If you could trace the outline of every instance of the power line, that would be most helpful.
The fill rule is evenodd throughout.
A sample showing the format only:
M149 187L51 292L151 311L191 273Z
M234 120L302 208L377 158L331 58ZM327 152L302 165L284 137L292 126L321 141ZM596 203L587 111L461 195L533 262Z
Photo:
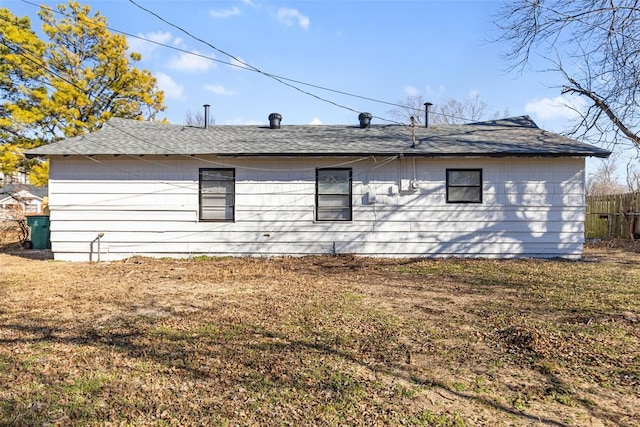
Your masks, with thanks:
M22 57L32 62L36 65L66 82L80 91L85 92L82 88L64 77L48 68L46 64L33 59L23 53L27 49L20 48L23 52L20 52L5 42L3 37L0 36L0 43ZM188 155L175 151L170 154L178 155L186 158L199 160L206 163L210 163L218 166L227 167L232 167L257 171L272 171L273 169L245 167L222 162L213 161L195 156ZM137 140L152 147L166 149L166 147L161 147L121 128L107 121L104 124L111 127L133 139ZM330 167L336 167L343 166L365 160L372 156L367 156L329 166ZM98 161L90 156L81 154L70 148L68 148L72 151L93 161ZM311 168L293 169L287 168L288 171L296 171L313 170L316 168ZM139 156L123 153L117 153L120 155L124 155L132 158L139 159ZM151 161L147 159L142 159L143 161L154 164L163 165L160 163ZM97 143L98 146L109 147L105 145ZM52 85L47 82L42 82L43 84Z
M182 32L193 39L202 43L220 53L244 65L254 71L302 93L340 108L357 113L361 112L350 107L343 105L302 89L294 85L283 80L272 74L267 73L241 60L235 56L196 36L185 29L171 22L152 11L140 5L133 0L129 0L129 2L144 11L154 16L161 21ZM375 116L373 117L385 121L398 124L404 124L397 121Z
M13 52L21 56L45 71L74 87L89 97L94 97L89 94L81 87L61 74L66 71L62 68L57 66L55 71L49 67L46 63L34 58L34 54L22 46L18 47L14 47L2 37L0 42ZM195 156L186 155L175 151L173 154L207 163L213 164L219 167L231 167L250 170L267 170L259 168L243 166L216 161L211 160ZM107 165L91 156L82 154L70 148L71 151L93 162L104 165L113 170L130 175L136 176L137 174L116 167L111 165ZM109 122L104 123L129 137L140 141L147 145L158 147L157 145L138 136L130 133ZM165 167L165 164L133 155L122 153L119 154L149 163ZM369 159L372 156L367 156L334 165L331 167L343 166ZM392 156L374 168L376 168L396 159L397 156ZM172 182L162 182L172 187L185 188L185 186L177 185ZM299 171L312 170L316 168L304 168ZM46 85L52 86L51 82L42 82ZM106 146L95 141L96 145ZM100 99L96 94L95 99ZM5 21L11 22L7 18Z
M307 91L287 82L287 81L305 85L345 95L402 108L411 108L404 105L383 101L350 93L303 82L298 80L283 78L277 75L265 72L258 68L217 47L211 43L193 34L184 28L166 19L155 12L138 4L135 0L129 0L133 5L157 18L161 21L183 33L195 40L236 61L245 66L240 68L247 69L261 74L302 93L333 105L356 113L361 113L359 111L347 106L340 104ZM371 117L392 123L408 126L404 123L374 115ZM435 112L435 114L472 122L476 120L460 117L458 117L442 113Z
M0 36L0 43L12 51L33 63L42 69L54 75L90 97L81 87L52 70L44 63L30 57L25 54L26 51L32 55L34 54L23 47L19 50L11 46L4 41L4 37ZM126 131L107 121L104 124L111 127L133 139L137 140L152 147L166 149L131 133ZM178 155L187 158L194 158L203 162L225 167L238 167L237 165L213 161L195 156L190 156L176 151L170 154ZM345 165L365 160L371 156L360 158L355 160L339 163L330 167L346 166ZM265 171L271 171L272 169L251 168L247 167L239 167L248 170ZM140 157L129 154L123 153L117 153L133 158L137 159ZM143 161L160 165L160 163L151 161L147 159L142 159ZM312 170L315 168L304 168L302 169L286 169L289 170ZM85 155L81 155L95 161L93 157ZM53 86L48 82L40 82L46 85ZM98 143L99 146L107 147L106 145ZM59 72L65 70L58 68ZM96 95L95 99L100 99ZM75 150L71 149L70 150L75 152Z
M351 108L334 102L286 83L289 82L310 87L321 90L390 106L405 109L413 109L410 106L378 99L328 87L262 71L253 66L226 52L191 34L177 25L171 23L153 12L138 5L132 1L133 4L145 11L155 16L162 21L183 32L198 41L237 61L237 63L224 61L210 56L194 52L175 46L169 45L108 26L104 26L107 30L117 33L179 52L198 57L229 66L257 73L264 75L305 94L338 107L357 113L361 112ZM70 15L43 5L39 5L28 0L20 0L24 3L37 7L42 7L54 13L69 17ZM477 121L477 119L468 118L432 111L432 114L453 118L469 122ZM398 121L378 116L373 116L377 119L392 123L406 125Z
M55 71L48 67L46 63L39 62L27 56L25 52L16 52L30 61L43 68L47 72L66 82L86 94L86 91L73 82L67 79ZM137 176L143 178L143 174L138 174L132 171L119 168L107 163L111 162L103 162L91 156L81 154L71 148L69 150L93 162L95 162L115 171L128 174L130 176ZM357 113L358 111L341 105L308 92L304 91L293 85L285 83L276 78L274 79L301 92L337 106ZM123 132L130 137L136 139L152 146L154 146L153 142L147 141L120 128L106 121L106 126L111 126L121 132ZM390 156L377 165L370 166L368 170L379 168L397 159L399 156ZM170 187L184 188L190 188L193 186L180 185L173 182L161 180L163 181L156 181ZM142 159L138 156L128 155L127 156L165 167L169 167L167 164L146 159ZM103 194L102 197L101 202L112 202L115 200L121 200L128 197L124 196L118 199L109 199L107 194ZM190 157L203 162L208 162L220 165L222 164L219 162L215 162L193 156L182 155L185 157ZM353 163L369 159L370 156L366 157L358 158L348 162L344 162L338 165L344 165L348 163ZM274 211L280 207L289 206L290 201L288 204L283 204L273 207L269 211ZM256 69L257 72L271 78L275 77ZM305 193L303 196L295 200L294 203L300 200L302 200L309 195ZM87 94L96 100L101 99L96 95L92 95ZM356 177L367 172L364 169L363 171L355 175ZM264 212L254 213L253 217L260 215ZM403 107L403 105L387 103L388 104ZM280 193L271 193L274 194L286 194L289 192L282 192ZM312 170L316 168L305 168L302 170ZM243 168L242 166L233 165L234 167ZM157 192L169 191L162 189ZM378 117L376 117L386 121L391 121ZM247 169L258 169L245 167ZM65 70L57 70L61 72ZM221 229L225 226L221 225Z
M56 72L48 68L47 65L39 61L28 56L24 52L32 53L22 47L16 48L9 44L4 37L0 34L0 43L16 54L26 59L39 67L44 68L48 72L59 78L61 80L69 84L75 88L86 94L86 91L70 80ZM51 83L42 81L40 82L51 87ZM33 79L38 81L38 79Z
M301 89L292 84L286 83L287 81L293 83L307 86L326 91L396 107L406 108L406 106L365 96L355 94L323 86L265 72L216 47L209 43L192 35L192 34L173 24L151 11L142 7L134 2L131 2L135 5L145 11L152 14L164 22L183 32L196 40L205 44L215 50L237 61L237 63L224 61L210 56L201 54L177 47L169 45L107 26L105 28L110 31L180 52L216 62L229 66L258 73L273 79L306 95L311 96L319 100L356 113L360 113L360 111L319 96L310 92ZM41 7L58 14L69 17L70 16L59 11L43 5L42 6L27 0L20 0L23 2L32 6ZM375 118L391 123L404 124L400 122L382 117L375 116Z
M5 43L2 43L13 51L19 54L43 69L69 84L88 96L92 98L92 95L88 94L84 89L80 87L72 81L66 78L59 73L47 67L45 63L35 60L24 53L27 50L21 47L22 52L19 52L14 48ZM250 65L245 63L227 52L223 51L208 43L197 38L195 39L201 41L211 47L244 65L240 68L254 70L266 76L273 78L273 76L267 73L265 73ZM148 141L146 141L136 135L126 134L129 136L142 142L153 146L154 144ZM173 47L137 36L134 37L171 48ZM68 17L73 17L69 15L43 6L45 8L51 11ZM122 132L128 133L110 123L106 122L109 125ZM388 104L408 108L410 108L399 104L387 103ZM35 6L35 4L26 0L21 0L26 3ZM292 85L283 83L299 91L300 89ZM182 49L177 49L192 55L192 52L189 52ZM190 36L195 37L185 30L180 29ZM323 88L318 86L316 87L331 91L333 89ZM347 107L345 107L351 111L358 112L355 110ZM123 33L119 31L111 29L107 27L109 30ZM345 92L344 94L354 96L358 95L349 94ZM220 165L220 162L210 162ZM339 105L330 101L327 101L335 105ZM59 71L64 72L64 69L58 69ZM100 99L96 94L95 99ZM231 63L226 63L230 65L236 65ZM160 17L159 18L166 22L168 22ZM308 83L300 82L304 85ZM375 100L378 102L385 102L383 101ZM181 155L177 152L173 154ZM204 161L209 161L205 159L200 159ZM45 84L52 85L49 83L45 82ZM215 58L207 58L210 59L215 60ZM176 26L174 25L169 23L169 25ZM131 35L126 33L122 34ZM132 3L136 3L132 1ZM301 91L305 93L307 92ZM310 94L314 96L316 95Z
M0 35L0 43L16 54L24 58L46 72L67 83L94 100L99 100L99 95L90 95L76 83L62 75L66 70L57 66L55 71L47 64L34 57L34 53L23 47L14 47L10 42ZM132 171L123 169L101 161L93 156L82 154L71 147L67 147L71 152L90 161L101 165L111 170L131 176L143 178L143 175ZM190 156L176 152L174 154L206 163L211 163L216 165L249 170L274 170L242 166L219 162L194 156ZM122 129L111 123L105 121L105 124L128 136L151 146L157 145ZM376 169L396 160L399 156L390 156L379 163L355 175L365 174L372 169ZM135 159L168 168L166 164L130 154L118 153ZM343 166L371 159L373 156L366 156L332 165L328 167ZM181 185L169 181L161 180L157 182L166 185L170 188L191 189L193 185ZM129 198L138 195L124 196L114 199L109 199L105 193L100 202L112 202ZM299 191L286 191L277 193L269 193L273 195L289 194L294 195ZM310 166L309 168L293 169L288 168L287 171L297 170L299 171L316 170ZM281 207L289 206L290 202L269 209L274 211ZM34 79L48 86L54 87L51 82ZM293 202L302 200L309 195L305 193ZM161 189L154 193L161 193L170 189ZM96 141L92 141L97 145L107 146ZM262 211L252 216L262 215ZM86 138L91 138L90 133ZM309 175L309 179L314 178Z

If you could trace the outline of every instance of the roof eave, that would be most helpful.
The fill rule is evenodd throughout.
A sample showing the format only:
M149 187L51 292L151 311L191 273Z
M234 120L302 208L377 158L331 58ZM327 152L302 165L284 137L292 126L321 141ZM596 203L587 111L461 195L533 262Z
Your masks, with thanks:
M323 153L313 152L288 153L282 152L257 152L249 153L245 152L203 153L86 153L69 152L43 154L35 153L25 153L26 158L31 159L41 157L61 156L65 157L72 156L169 156L205 156L209 155L221 157L359 157L382 156L427 157L489 157L493 158L516 157L548 157L552 158L565 157L587 157L608 158L612 152L606 151L588 151L554 152L521 151L487 152L460 151L454 152L414 152L410 151L384 152L367 151L365 152L327 152Z

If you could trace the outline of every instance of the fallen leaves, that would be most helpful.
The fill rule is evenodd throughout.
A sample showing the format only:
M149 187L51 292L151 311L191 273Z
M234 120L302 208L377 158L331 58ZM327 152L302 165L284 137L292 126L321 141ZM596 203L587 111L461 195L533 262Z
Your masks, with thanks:
M0 254L3 273L0 289L0 424L32 424L303 425L478 425L525 424L539 418L558 423L591 421L606 425L622 424L640 415L639 363L640 333L632 315L638 314L640 264L602 261L586 263L532 260L395 260L346 257L168 260L137 258L111 263L65 263L31 260Z

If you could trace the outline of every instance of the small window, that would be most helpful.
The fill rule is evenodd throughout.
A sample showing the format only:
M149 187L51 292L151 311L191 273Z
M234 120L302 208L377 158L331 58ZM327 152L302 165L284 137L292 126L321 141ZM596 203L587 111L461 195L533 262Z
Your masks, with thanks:
M199 174L199 191L200 221L234 221L235 189L235 170L231 169L200 169Z
M446 169L446 197L447 203L482 203L482 169Z
M350 221L352 218L352 170L343 168L339 169L327 169L316 169L316 219L319 221Z

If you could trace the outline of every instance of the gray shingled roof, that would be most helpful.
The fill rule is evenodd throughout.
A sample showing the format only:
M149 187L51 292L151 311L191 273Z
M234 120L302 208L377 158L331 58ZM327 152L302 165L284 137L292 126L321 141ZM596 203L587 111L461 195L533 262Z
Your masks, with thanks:
M546 157L583 156L609 157L609 151L576 141L538 128L527 115L507 119L463 125L444 125L427 128L415 127L415 144L413 144L411 127L400 125L375 125L362 129L358 126L310 125L285 125L278 129L270 129L266 126L212 126L207 129L195 127L115 118L110 120L99 130L93 133L64 140L30 150L26 154L30 157L46 155L172 155L204 155L209 154L231 156L324 156L367 155L444 156L489 156L493 157L516 156L539 156Z

